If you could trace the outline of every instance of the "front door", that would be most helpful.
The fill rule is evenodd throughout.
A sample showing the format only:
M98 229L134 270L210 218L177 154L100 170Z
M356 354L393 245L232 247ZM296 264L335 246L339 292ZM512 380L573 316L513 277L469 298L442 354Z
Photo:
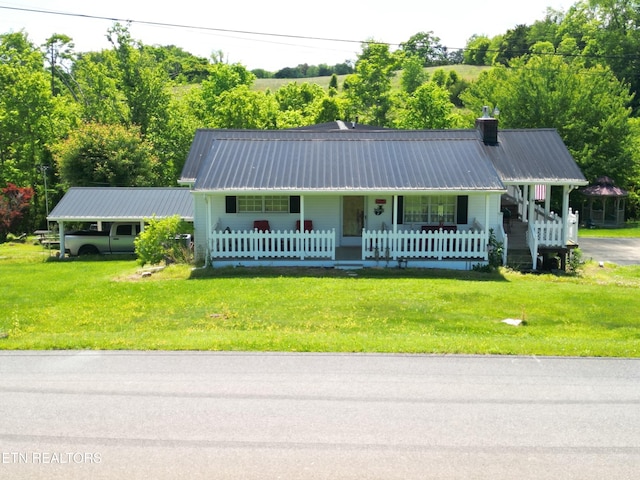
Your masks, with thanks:
M365 196L345 196L343 199L342 226L342 240L341 244L345 246L357 246L361 245L362 231L364 227L365 213Z

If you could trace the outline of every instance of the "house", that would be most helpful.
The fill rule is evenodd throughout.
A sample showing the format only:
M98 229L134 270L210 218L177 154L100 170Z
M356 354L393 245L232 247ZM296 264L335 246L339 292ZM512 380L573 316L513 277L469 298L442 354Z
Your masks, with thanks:
M195 258L213 266L240 265L355 267L380 265L466 269L488 262L491 234L509 250L509 245L526 245L534 269L543 248L565 252L577 243L577 216L569 209L569 192L587 182L555 129L498 130L498 120L485 114L471 130L389 130L336 122L293 130L267 131L198 129L179 181L190 188L194 197ZM555 214L550 208L552 191L561 197L561 210Z
M95 224L97 230L103 230L103 225L115 222L139 222L143 230L145 220L154 217L161 218L178 215L184 220L193 222L193 198L190 191L185 188L120 187L73 187L68 190L49 215L48 221L57 222L60 235L60 257L64 258L65 246L65 225L81 223L88 223Z

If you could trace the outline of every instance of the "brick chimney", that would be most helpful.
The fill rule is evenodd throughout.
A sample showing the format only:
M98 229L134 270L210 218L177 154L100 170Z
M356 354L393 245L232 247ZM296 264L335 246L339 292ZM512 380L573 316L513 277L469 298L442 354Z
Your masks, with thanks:
M476 127L480 132L483 141L485 145L498 145L498 119L494 118L489 115L489 106L483 106L483 117L477 118L475 123Z

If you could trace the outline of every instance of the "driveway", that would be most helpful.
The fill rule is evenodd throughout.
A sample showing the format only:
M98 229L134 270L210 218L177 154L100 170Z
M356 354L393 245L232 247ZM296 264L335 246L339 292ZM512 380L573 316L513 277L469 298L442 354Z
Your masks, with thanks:
M584 260L593 260L597 262L608 262L620 265L640 265L640 238L579 238L579 246L583 253Z

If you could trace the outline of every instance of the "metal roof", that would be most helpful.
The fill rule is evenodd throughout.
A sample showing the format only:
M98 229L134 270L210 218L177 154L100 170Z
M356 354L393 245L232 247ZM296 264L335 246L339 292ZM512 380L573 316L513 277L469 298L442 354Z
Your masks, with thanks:
M504 187L491 163L482 150L482 144L475 139L458 139L454 141L447 139L417 139L395 140L362 138L334 138L327 139L219 139L213 144L206 162L202 164L194 185L194 190L236 191L381 191L430 190L490 190L503 191Z
M498 146L486 146L485 148L501 178L506 183L535 184L567 184L580 185L587 184L586 179L565 145L557 131L553 129L519 129L517 130L498 130Z
M222 130L202 129L197 131L182 173L181 183L193 185L195 190L235 191L266 190L340 191L349 190L503 190L506 183L586 184L586 180L555 129L499 130L497 145L485 145L478 130L432 130L342 129L329 122L315 128L292 130Z
M198 129L196 133L182 171L180 180L180 184L193 184L195 181L202 164L210 161L212 147L217 140L323 140L337 139L372 140L445 139L478 139L478 135L475 130L407 130L375 129L350 129L330 128L336 126L335 121L330 123L318 125L319 129L264 130Z
M185 188L150 188L122 187L72 187L66 193L50 214L47 220L54 221L115 221L124 220L135 221L153 217L164 217L179 215L183 220L193 221L193 198L189 189Z

